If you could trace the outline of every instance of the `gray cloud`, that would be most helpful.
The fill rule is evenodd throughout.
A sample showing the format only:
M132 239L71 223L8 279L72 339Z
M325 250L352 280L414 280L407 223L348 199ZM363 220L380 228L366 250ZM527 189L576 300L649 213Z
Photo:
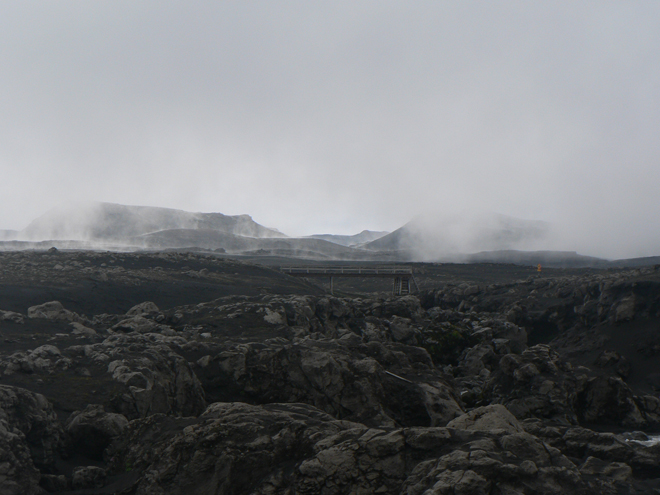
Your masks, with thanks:
M0 174L0 228L23 228L34 218L64 200L92 200L252 215L256 221L294 235L321 232L356 233L363 229L392 230L424 211L482 211L553 222L560 231L552 247L611 257L660 254L660 206L655 192L660 181L660 103L657 89L660 85L660 6L656 1L506 2L292 2L120 1L60 2L4 2L0 7Z

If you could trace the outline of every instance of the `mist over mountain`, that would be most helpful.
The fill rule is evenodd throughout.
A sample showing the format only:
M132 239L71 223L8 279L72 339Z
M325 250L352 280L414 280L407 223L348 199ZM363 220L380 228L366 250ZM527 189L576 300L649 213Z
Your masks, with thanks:
M569 241L562 240L560 230L546 222L520 219L499 214L444 212L422 214L391 233L365 230L355 235L320 234L304 237L289 237L275 229L259 225L248 215L231 216L218 213L197 213L168 208L136 206L95 202L69 204L52 209L32 222L22 231L0 230L0 250L41 250L54 246L62 249L127 251L138 250L201 249L236 255L277 256L317 260L420 261L466 263L504 263L566 267L644 266L658 263L658 257L619 260L613 261L576 252Z
M219 213L196 213L168 208L124 205L98 202L86 202L69 204L55 208L33 221L16 236L20 240L38 241L43 240L76 240L110 242L122 241L134 237L165 230L177 229L210 230L257 238L281 238L286 236L278 231L267 228L257 223L248 215L229 216Z
M234 253L277 250L281 252L315 254L322 258L350 259L376 257L381 253L406 261L465 260L467 254L488 251L544 249L549 239L550 226L544 222L520 219L497 214L429 212L414 219L392 233L365 231L355 235L320 234L301 238L289 238L277 230L267 228L257 223L248 215L229 216L221 213L196 213L168 208L125 205L99 202L73 203L55 208L33 221L14 238L20 241L83 241L88 243L117 244L135 248L160 249L197 247Z
M550 241L551 226L546 222L520 219L498 214L467 214L429 213L418 217L391 233L364 245L365 249L380 251L384 250L406 252L414 261L428 261L454 259L461 260L465 254L486 251L543 249L545 243Z
M325 240L337 244L349 247L352 246L357 246L376 240L390 233L389 232L383 231L376 231L364 230L358 234L352 235L317 234L306 237Z
M17 239L16 238L20 232L16 230L4 230L0 229L0 241Z

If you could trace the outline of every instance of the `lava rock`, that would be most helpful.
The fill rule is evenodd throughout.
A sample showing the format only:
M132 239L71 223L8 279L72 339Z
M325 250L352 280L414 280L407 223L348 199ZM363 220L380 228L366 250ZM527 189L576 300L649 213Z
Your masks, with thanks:
M90 404L85 410L72 413L66 423L65 430L71 439L71 450L97 460L103 460L103 453L113 440L121 434L128 424L126 417L120 414L112 413L107 413L102 405Z

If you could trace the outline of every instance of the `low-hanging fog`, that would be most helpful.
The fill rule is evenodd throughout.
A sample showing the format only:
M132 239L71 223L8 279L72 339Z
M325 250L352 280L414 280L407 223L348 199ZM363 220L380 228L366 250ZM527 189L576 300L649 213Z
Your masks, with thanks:
M256 222L294 236L324 233L355 234L365 229L393 231L414 218L437 211L449 216L497 214L550 225L546 242L528 244L534 248L575 250L582 254L612 258L660 255L660 202L656 198L660 175L660 63L660 3L653 0L630 2L423 1L243 2L97 0L92 2L61 0L56 2L4 1L0 10L0 229L21 229L53 207L69 201L96 201L252 216ZM468 222L458 231L469 239Z

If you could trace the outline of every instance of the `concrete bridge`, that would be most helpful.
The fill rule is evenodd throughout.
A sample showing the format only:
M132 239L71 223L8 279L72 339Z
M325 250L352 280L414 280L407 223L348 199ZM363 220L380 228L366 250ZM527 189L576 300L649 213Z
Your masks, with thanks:
M322 266L284 266L280 268L282 272L292 276L303 277L321 277L330 279L330 291L333 295L334 283L334 277L354 277L365 278L369 277L388 278L393 278L393 295L398 296L409 294L411 291L411 286L410 282L412 281L419 292L419 289L413 275L413 270L409 267L381 266L368 267L350 266Z

